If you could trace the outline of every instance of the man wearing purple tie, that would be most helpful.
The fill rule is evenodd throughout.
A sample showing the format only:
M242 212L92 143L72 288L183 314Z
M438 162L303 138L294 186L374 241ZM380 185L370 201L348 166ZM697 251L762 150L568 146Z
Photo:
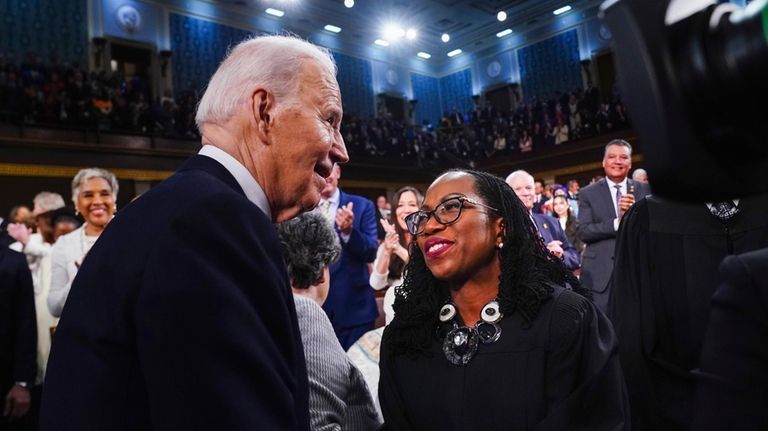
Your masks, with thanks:
M606 146L602 163L606 178L582 189L579 194L578 235L587 246L582 257L581 284L592 291L594 302L603 312L607 312L609 294L608 284L613 268L615 242L620 222L625 212L638 200L643 198L651 192L646 184L637 182L627 178L631 165L632 146L622 139L611 140Z

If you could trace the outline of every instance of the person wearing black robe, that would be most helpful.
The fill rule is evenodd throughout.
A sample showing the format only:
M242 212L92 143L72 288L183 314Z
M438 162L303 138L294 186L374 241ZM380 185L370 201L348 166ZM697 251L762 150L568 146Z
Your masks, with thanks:
M768 395L768 280L768 248L726 258L720 266L722 282L712 300L712 311L702 350L694 418L692 430L730 430L737 424L740 431L768 429L768 410L765 405Z
M385 330L381 350L379 396L386 429L402 431L459 430L628 430L628 401L616 349L616 340L611 323L584 294L589 294L554 255L547 251L523 204L499 177L472 171L449 171L434 182L425 196L423 210L406 217L411 233L416 237L403 285L396 290L395 318ZM472 314L472 303L486 306ZM562 287L566 282L576 291ZM479 322L471 327L463 322Z
M615 326L619 341L620 356L630 397L633 430L687 430L691 420L695 381L692 371L698 368L702 343L710 312L710 300L718 285L718 265L728 255L768 247L768 195L739 199L734 210L720 218L704 203L678 203L651 196L636 203L623 219L618 236L609 315Z

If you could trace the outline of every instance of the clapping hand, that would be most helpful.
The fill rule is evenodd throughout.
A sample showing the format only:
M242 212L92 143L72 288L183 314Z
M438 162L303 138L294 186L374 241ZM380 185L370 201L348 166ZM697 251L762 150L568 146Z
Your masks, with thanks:
M635 198L633 194L626 194L621 196L618 204L620 211L620 217L622 217L635 202Z
M19 241L22 245L26 245L29 240L29 237L32 233L32 229L27 227L24 223L10 223L7 228L8 234L17 241Z
M354 221L353 202L350 202L346 205L338 208L336 215L335 221L337 226L339 230L342 234L347 235L351 234L352 230L352 225Z

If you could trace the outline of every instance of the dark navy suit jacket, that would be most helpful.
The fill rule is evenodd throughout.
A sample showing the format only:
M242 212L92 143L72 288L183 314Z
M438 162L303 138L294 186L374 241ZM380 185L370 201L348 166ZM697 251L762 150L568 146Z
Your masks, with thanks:
M562 242L563 256L563 260L566 267L571 270L579 268L581 259L579 253L569 242L557 219L546 215L533 213L532 216L535 222L540 235L544 238L545 244L557 240Z
M353 229L349 240L345 244L342 240L342 253L339 259L330 266L331 285L327 299L323 306L335 328L348 328L372 322L378 317L378 313L373 290L369 283L370 274L368 264L374 261L378 247L377 236L377 228L378 218L373 202L366 198L345 193L340 190L340 207L352 202L354 216Z
M231 174L215 160L197 154L174 175L139 198L115 216L87 256L74 281L54 339L46 379L41 418L43 430L168 430L172 429L229 430L308 430L308 384L300 336L280 242L270 219L249 200Z
M15 382L26 382L33 385L37 370L36 360L37 348L37 336L33 284L31 274L24 255L6 247L0 247L0 396L4 399L8 391ZM0 429L3 424L3 418L0 418Z

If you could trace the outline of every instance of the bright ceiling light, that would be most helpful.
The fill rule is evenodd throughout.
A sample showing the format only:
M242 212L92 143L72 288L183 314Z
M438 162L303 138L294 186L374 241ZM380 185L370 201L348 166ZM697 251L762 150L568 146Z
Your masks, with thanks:
M443 33L441 37L442 42L446 43L449 42L450 38L450 35L446 33Z
M389 42L385 40L380 39L376 39L374 43L377 45L384 47L385 47L389 46Z
M454 57L462 53L462 50L460 49L456 49L452 51L450 51L447 55L450 57Z
M353 7L355 3L354 0L344 0L344 6L348 8L352 8Z
M566 5L566 6L559 8L554 11L553 12L554 15L560 15L569 11L572 9L570 5Z
M510 28L506 29L497 33L496 36L499 38L501 38L510 34L513 32L512 29L508 29Z
M411 28L407 30L405 34L407 39L412 40L413 40L416 38L417 34L416 30L412 28Z
M419 52L418 51L417 56L424 59L428 59L432 57L431 56L429 53L423 52Z
M497 13L497 20L501 22L505 21L507 18L507 14L506 12L502 10Z
M384 28L384 39L389 41L393 41L401 38L405 36L406 34L405 30L399 26L389 25Z
M281 10L276 9L272 8L267 8L265 12L268 14L278 17L280 17L284 16L284 12Z
M324 29L331 32L335 33L339 33L342 29L339 27L332 25L329 24L324 26Z

